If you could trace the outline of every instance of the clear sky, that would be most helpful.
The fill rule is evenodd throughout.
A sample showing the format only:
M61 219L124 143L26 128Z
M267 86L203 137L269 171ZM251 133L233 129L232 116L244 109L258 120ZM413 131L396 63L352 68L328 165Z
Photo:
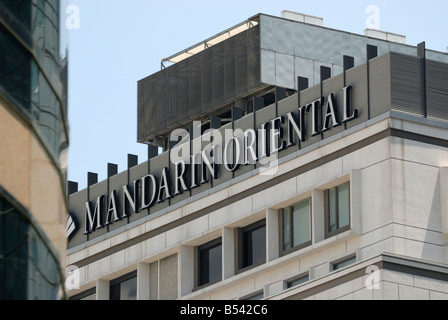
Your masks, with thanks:
M120 173L127 168L127 154L136 154L139 158L139 164L147 160L147 147L137 142L137 81L160 70L160 63L162 59L198 43L259 13L279 16L284 9L322 17L326 27L362 34L367 24L374 23L371 12L365 12L371 4L379 9L379 29L405 35L409 45L416 45L424 40L428 49L446 52L448 44L448 0L409 1L395 0L341 0L337 1L319 0L260 0L256 1L168 0L163 1L145 0L61 0L61 50L68 49L69 65L69 112L70 138L68 180L78 182L80 190L86 188L87 172L99 173L99 181L106 179L107 163L117 164ZM70 6L75 6L79 11L65 11Z

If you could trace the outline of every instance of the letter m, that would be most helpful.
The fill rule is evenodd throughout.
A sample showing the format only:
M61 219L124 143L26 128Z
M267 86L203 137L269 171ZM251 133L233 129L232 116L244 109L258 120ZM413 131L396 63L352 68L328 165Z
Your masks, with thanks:
M90 201L86 202L85 205L85 230L84 234L89 234L93 231L102 227L101 222L101 206L104 196L102 195L97 198L97 201L95 207L93 217L91 212ZM95 224L96 221L96 226Z

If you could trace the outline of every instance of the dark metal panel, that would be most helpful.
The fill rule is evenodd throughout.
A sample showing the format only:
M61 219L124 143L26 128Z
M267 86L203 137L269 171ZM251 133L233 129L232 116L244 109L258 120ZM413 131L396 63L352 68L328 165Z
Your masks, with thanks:
M179 76L178 65L175 65L171 68L167 69L168 77L168 81L169 89L168 87L169 101L169 105L167 119L167 126L175 125L178 121L178 106L179 102L178 98Z
M391 104L391 90L390 67L390 54L386 54L370 61L370 114L372 118L373 118L390 110Z
M171 188L171 192L173 197L170 200L170 205L173 205L190 197L190 191L189 189L191 185L190 174L189 166L187 164L185 167L185 173L183 177L183 181L185 182L187 189L188 190L183 189L180 180L179 183L179 190L181 193L175 196L174 195L175 191L176 175L176 166L174 162L175 161L170 161L168 178L170 179L172 185Z
M224 100L224 45L222 42L212 47L213 51L213 105L217 105L221 104Z
M290 112L297 116L298 114L299 100L299 94L295 94L282 100L278 102L278 116L284 116ZM294 132L293 136L294 140L293 141L296 145L288 148L279 152L279 159L289 154L297 151L299 147L298 142L297 136ZM288 127L288 121L285 116L285 122L282 126L283 130L283 141L287 141Z
M426 60L426 77L428 116L430 118L446 121L448 121L448 65L444 63L434 61Z
M202 180L200 164L202 164L201 153L206 147L210 147L211 143L210 140L210 136L206 131L205 134L196 138L196 139L191 142L192 148L191 153L197 155L195 160L197 164L196 169L196 176L198 180L198 184ZM210 189L211 186L214 182L209 181L203 184L200 184L196 187L191 190L191 195L193 196L201 193ZM222 142L218 141L214 141L214 144L222 144ZM219 130L211 129L210 132L219 132ZM219 124L218 128L222 127ZM216 122L213 121L215 126ZM208 175L208 170L207 173Z
M139 82L138 103L138 133L139 141L144 141L158 133L174 127L179 123L183 123L190 118L195 118L201 114L221 105L225 102L236 98L261 85L260 27L256 26L252 28L213 46L157 73Z
M368 97L367 74L367 64L362 65L357 67L349 70L346 73L346 86L352 86L352 98L351 103L353 108L358 110L359 114L357 119L350 121L346 124L346 127L349 128L357 125L368 120Z
M260 129L261 125L272 120L276 118L276 104L272 104L256 112L256 129Z
M212 185L214 187L226 182L233 178L233 173L228 171L225 169L223 164L221 163L218 167L218 178L213 180ZM232 130L232 123L228 123L220 128L219 131L221 135L222 139L221 147L222 146L221 152L222 152L220 156L218 156L218 159L221 160L223 159L224 151L226 142L228 141L231 136ZM226 134L226 130L230 130L228 131L227 132L227 137Z
M165 69L158 73L157 74L157 88L156 95L157 111L158 109L157 115L157 119L155 123L156 131L162 130L166 128L168 115L168 99L167 70Z
M85 206L84 204L87 200L87 189L85 189L73 194L68 198L70 215L74 221L77 228L79 228L73 235L69 242L69 248L71 248L84 243L87 239L87 237L84 233L85 210Z
M344 125L342 124L343 116L343 94L342 89L344 86L344 78L343 73L326 81L322 85L322 92L325 99L325 103L323 107L323 118L325 117L327 104L328 99L330 94L334 94L336 105L334 106L337 120L339 124L335 127L333 127L334 123L330 121L328 131L323 133L323 138L325 139L344 130Z
M235 38L233 37L224 42L224 54L225 58L224 69L224 100L228 100L234 98L236 95L236 49Z
M395 53L391 53L391 96L392 109L398 111L415 114L415 115L424 116L425 114L422 91L421 89L422 83L422 67L420 59L416 57L401 55Z
M236 83L237 95L238 95L248 92L248 79L247 74L248 70L247 63L247 32L243 32L235 36L236 38Z
M178 116L178 120L181 121L187 120L189 116L190 94L190 60L186 59L178 63L179 67L179 88L178 86L179 94ZM151 130L151 134L154 134L156 132L153 130ZM150 130L150 128L147 129Z
M198 54L190 57L190 94L189 117L193 117L201 113L201 85L202 87L201 78L202 54Z
M105 180L100 182L89 187L89 199L91 203L91 211L92 215L94 214L95 206L97 202L98 197L105 195L107 195L107 180ZM89 234L89 240L91 240L107 233L107 227L105 226L100 228ZM107 206L107 197L103 197L101 205L102 207L101 214L101 224L104 225L105 220L106 216ZM81 231L84 232L84 229Z
M248 89L250 90L258 87L261 83L261 61L260 38L260 30L259 26L252 28L247 31L248 35L248 51L247 55L248 65Z
M312 111L311 109L307 112L305 112L305 129L304 127L305 132L304 136L306 141L301 143L301 148L309 146L320 141L322 136L319 134L315 136L311 136L312 130ZM320 87L319 85L306 89L300 92L300 106L305 107L317 99L321 96ZM321 125L321 121L320 116L318 117L319 125L319 129ZM319 109L319 116L321 114Z
M298 96L299 95L295 94L282 100L278 102L278 114L279 116L284 115L290 112L293 112L297 113L298 105Z
M121 187L128 184L128 172L127 170L113 176L109 178L109 194L104 193L106 196L105 201L106 211L109 204L110 198L110 193L115 189L117 194L116 197L116 204L118 212L119 217L122 217L123 212L122 193ZM118 221L113 223L108 226L109 232L117 229L127 224L129 218L125 217Z
M169 167L169 151L167 151L155 157L150 160L150 168L151 172L150 172L155 178L156 176L158 185L160 184L160 177L162 176L162 172L164 167ZM156 204L150 208L150 212L151 214L155 213L160 210L166 208L169 204L169 200L164 200L163 202ZM167 173L167 177L169 175L168 171Z
M234 122L234 126L235 130L241 129L243 133L244 132L249 129L253 129L253 114L249 114L239 119ZM234 176L237 177L246 173L249 172L254 169L254 165L250 165L246 165L248 166L241 165L239 169L235 172Z
M134 186L133 181L140 179L148 174L148 164L149 163L145 162L140 164L129 169L129 184L128 184L130 192L132 191ZM135 214L132 214L129 218L129 222L132 222L144 217L148 214L148 210L139 211L139 212ZM137 197L137 203L136 205L139 210L141 206L141 183L136 184L138 188Z
M138 82L138 139L139 141L147 137L150 133L155 124L158 111L154 92L156 92L156 79L155 75L152 76Z
M202 52L202 102L201 111L205 111L213 107L213 86L212 82L213 76L213 62L212 47Z

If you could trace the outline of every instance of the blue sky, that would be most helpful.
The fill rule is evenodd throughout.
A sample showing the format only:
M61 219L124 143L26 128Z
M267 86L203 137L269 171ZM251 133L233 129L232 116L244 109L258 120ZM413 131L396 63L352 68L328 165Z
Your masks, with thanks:
M137 143L137 81L160 70L161 60L239 23L258 13L280 16L283 9L323 17L324 26L355 33L363 34L370 15L365 9L372 4L379 9L380 29L406 36L408 45L416 45L425 40L427 48L446 52L448 44L448 1L442 0L413 1L354 0L326 1L278 0L239 1L169 0L163 1L139 0L61 0L61 12L62 50L68 49L69 63L69 112L70 138L68 180L78 182L80 190L86 187L87 172L98 173L100 181L106 179L107 163L117 164L119 172L124 171L127 165L127 154L139 155L139 163L146 161L146 146ZM79 18L79 29L67 29L66 19ZM79 8L79 17L65 11L69 4Z

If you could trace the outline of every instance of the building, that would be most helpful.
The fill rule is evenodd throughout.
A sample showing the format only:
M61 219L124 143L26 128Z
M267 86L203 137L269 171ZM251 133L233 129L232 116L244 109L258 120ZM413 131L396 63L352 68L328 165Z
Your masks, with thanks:
M67 264L71 266L72 289L68 293L71 299L209 300L374 299L448 299L448 260L446 242L448 227L448 54L427 50L423 42L416 47L406 45L404 36L369 30L363 36L323 27L322 19L285 11L281 18L259 14L236 26L162 61L162 70L138 82L138 142L148 143L148 159L140 164L135 156L129 154L128 169L118 174L117 165L108 164L108 179L99 182L96 173L88 173L88 188L78 191L76 182L69 182L69 209L73 222L70 229Z
M68 215L68 204L66 198L66 152L68 144L68 128L66 104L67 60L61 58L59 47L59 0L0 0L0 7L0 199L0 300L56 299L65 297L65 288L64 284L67 240L66 235L66 222Z

